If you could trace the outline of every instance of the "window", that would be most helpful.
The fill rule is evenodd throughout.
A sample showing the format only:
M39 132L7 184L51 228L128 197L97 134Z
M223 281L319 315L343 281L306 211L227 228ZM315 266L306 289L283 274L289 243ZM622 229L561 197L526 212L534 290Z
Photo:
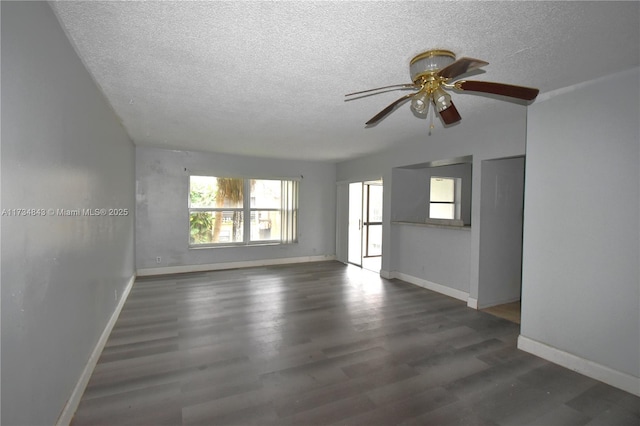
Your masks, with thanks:
M190 176L189 189L190 246L242 245L272 243L291 243L297 240L298 182L293 180L251 179L205 176Z
M441 177L432 176L430 180L430 192L429 215L429 219L447 219L451 220L460 219L460 183L461 179L457 178Z
M472 181L472 167L473 160L472 155L450 159L444 159L426 163L415 164L392 168L392 192L390 206L391 210L390 219L395 222L405 222L421 224L425 223L436 226L471 227Z

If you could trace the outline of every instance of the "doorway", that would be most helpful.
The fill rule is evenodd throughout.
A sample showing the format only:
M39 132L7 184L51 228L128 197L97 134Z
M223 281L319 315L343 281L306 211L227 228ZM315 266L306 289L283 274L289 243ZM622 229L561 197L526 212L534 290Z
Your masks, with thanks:
M519 323L522 267L522 234L523 222L525 157L516 157L482 161L481 178L481 201L479 275L477 304L479 309L486 310L490 313Z
M382 244L382 223L383 189L382 180L372 181L355 182L349 184L349 204L348 245L348 262L369 270L380 272L381 268Z

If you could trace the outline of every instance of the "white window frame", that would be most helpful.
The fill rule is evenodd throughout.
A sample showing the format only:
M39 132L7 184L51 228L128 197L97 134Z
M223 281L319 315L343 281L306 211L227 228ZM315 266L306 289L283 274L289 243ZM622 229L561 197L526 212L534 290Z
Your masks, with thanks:
M431 176L429 182L429 205L428 216L426 221L431 223L446 224L459 226L463 225L461 218L462 182L461 178L446 176ZM435 201L432 199L433 195L431 191L432 184L435 179L444 179L453 181L453 201ZM435 204L444 204L453 206L454 218L433 218L431 206Z
M298 242L298 213L299 181L295 179L250 177L218 176L198 173L189 175L187 197L188 244L190 248L212 248L245 246L290 244ZM191 230L190 219L191 213L200 212L224 212L241 212L243 216L243 224L242 241L225 241L214 243L191 243ZM231 178L243 180L243 198L242 207L191 207L191 176L202 176L218 178ZM267 240L251 240L251 215L260 211L279 211L281 215L281 230L280 237ZM281 199L281 208L251 207L251 180L265 180L278 181L282 184Z

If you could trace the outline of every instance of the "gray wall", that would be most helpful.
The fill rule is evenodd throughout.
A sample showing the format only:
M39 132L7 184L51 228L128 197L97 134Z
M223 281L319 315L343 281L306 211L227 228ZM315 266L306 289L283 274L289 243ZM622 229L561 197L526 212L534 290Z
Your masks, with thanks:
M208 153L166 150L147 147L136 147L136 160L137 213L136 218L136 257L138 270L191 265L207 265L220 263L254 261L313 256L335 256L336 192L335 165L330 163L271 159ZM189 173L264 178L293 178L303 176L300 182L299 207L299 240L298 244L239 247L188 249L188 181ZM157 256L162 258L161 264L156 263Z
M394 168L392 172L391 207L391 221L402 221L420 223L424 223L428 215L429 207L429 177L424 168Z
M127 284L134 274L134 147L72 48L49 6L40 2L1 2L2 124L2 208L66 209L87 208L128 208L130 213L123 217L62 217L49 214L44 217L2 217L2 271L1 275L2 337L2 425L52 425L59 416Z
M481 160L524 155L526 130L526 106L497 101L490 101L484 109L474 117L464 117L460 124L446 129L439 126L429 136L426 128L421 140L399 140L393 149L354 160L337 164L337 181L354 181L371 176L382 176L384 184L383 235L383 247L382 270L388 272L412 273L403 269L405 263L397 248L401 247L408 252L424 252L422 246L432 244L435 238L444 245L448 237L451 241L449 247L460 247L460 243L466 239L468 246L459 249L461 255L427 270L424 276L418 277L438 284L450 286L470 294L472 298L477 298L479 253ZM407 239L411 232L393 232L399 225L391 226L392 216L393 185L392 178L392 168L464 157L473 155L471 219L472 226L470 231L427 228L419 233L420 237ZM454 276L447 271L459 270L465 264L469 265L467 282L459 283L459 275ZM459 232L470 232L470 236L460 236ZM346 243L340 239L337 243L339 247ZM375 128L361 130L376 132ZM398 111L399 115L408 111ZM337 220L347 221L346 217ZM469 256L461 260L460 256ZM419 259L415 262L427 262Z
M640 71L636 69L577 87L568 88L533 105L529 112L525 201L522 313L522 336L631 376L640 377L640 297L639 293L640 227L640 134L638 125Z
M521 295L521 277L524 186L524 169L525 161L523 157L482 161L482 189L480 228L480 253L479 268L478 309L519 300Z
M395 271L426 281L465 292L469 291L471 264L470 266L471 234L470 229L449 229L401 224L392 224L392 230L394 234L392 250L396 261Z

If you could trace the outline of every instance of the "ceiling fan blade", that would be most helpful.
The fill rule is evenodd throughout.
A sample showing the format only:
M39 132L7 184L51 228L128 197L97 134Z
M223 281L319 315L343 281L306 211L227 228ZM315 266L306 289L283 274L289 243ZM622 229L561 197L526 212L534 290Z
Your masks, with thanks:
M536 98L539 92L538 89L520 86L511 85L499 83L480 81L460 81L455 83L454 87L458 90L480 92L500 95L525 100L532 100Z
M406 101L419 92L408 94L398 99L389 105L364 124L371 125L376 123L394 110L396 106Z
M439 113L442 119L446 125L449 125L457 122L461 120L461 116L452 101L450 106L444 110Z
M412 83L407 83L405 84L400 84L381 87L378 88L361 91L350 93L345 95L345 97L356 95L373 92L375 91L392 89L396 90L407 89L416 89L420 87Z
M473 58L463 57L445 67L437 73L439 76L447 79L451 79L476 69L480 68L489 64L488 62Z

